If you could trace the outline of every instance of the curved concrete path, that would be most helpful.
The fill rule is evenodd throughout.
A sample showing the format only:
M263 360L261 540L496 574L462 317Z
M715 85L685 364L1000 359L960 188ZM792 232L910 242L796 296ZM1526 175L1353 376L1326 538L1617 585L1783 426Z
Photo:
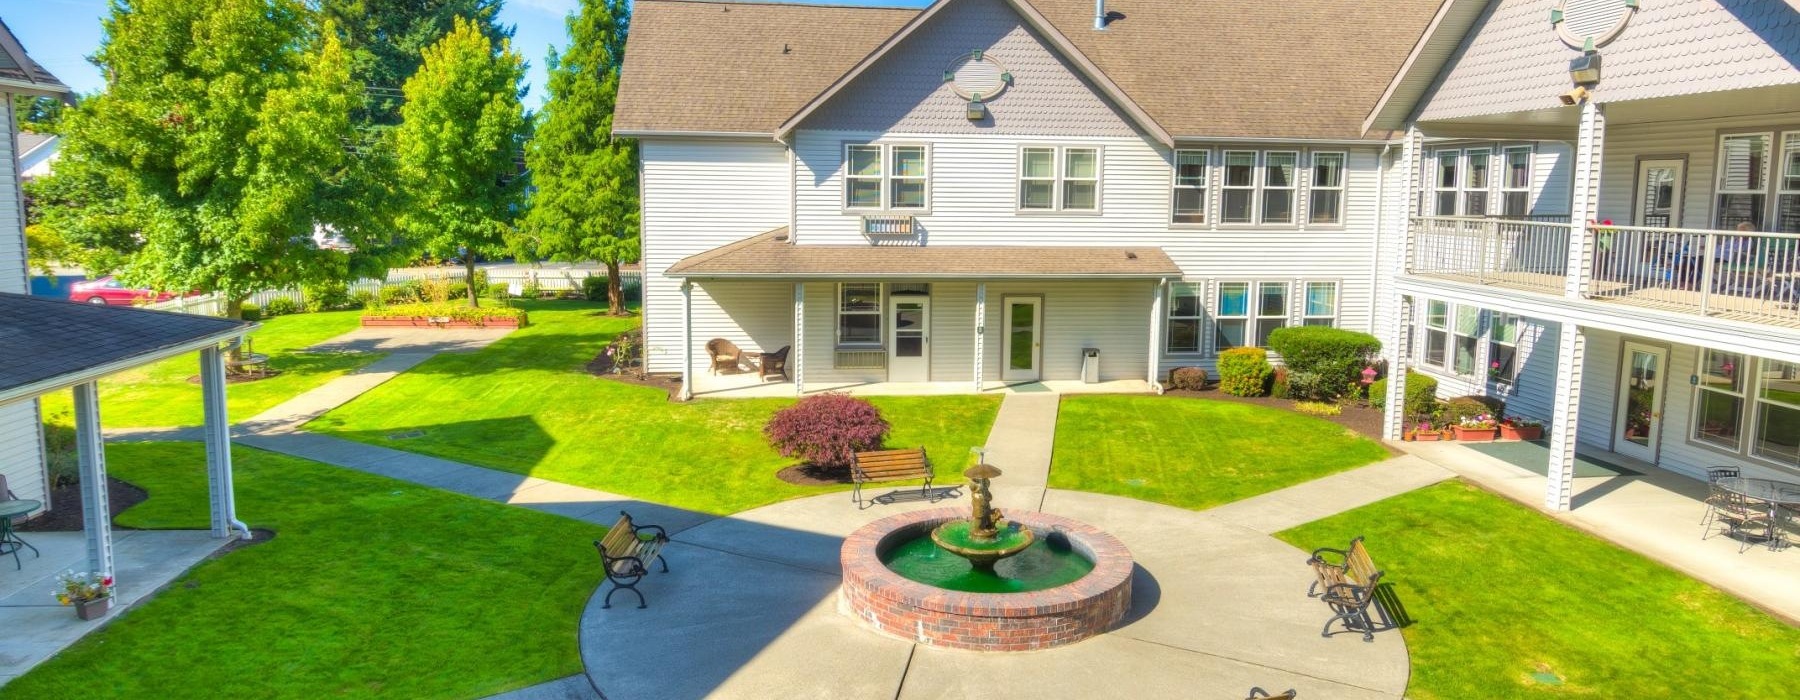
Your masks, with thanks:
M1349 632L1321 638L1325 606L1304 596L1311 578L1301 551L1232 519L1125 498L1049 489L1042 509L1091 523L1115 534L1131 548L1138 563L1132 611L1123 625L1106 635L1064 648L1021 654L987 654L933 648L874 633L838 611L838 544L853 529L882 516L935 505L909 502L859 511L843 493L789 501L697 525L678 534L665 550L672 573L654 573L641 585L651 604L641 611L627 593L615 597L612 610L599 607L605 584L584 613L580 634L583 660L590 677L606 698L770 698L1114 697L1123 692L1142 698L1244 697L1253 685L1276 691L1295 688L1312 698L1391 698L1403 695L1408 676L1408 657L1398 632L1381 633L1369 644Z

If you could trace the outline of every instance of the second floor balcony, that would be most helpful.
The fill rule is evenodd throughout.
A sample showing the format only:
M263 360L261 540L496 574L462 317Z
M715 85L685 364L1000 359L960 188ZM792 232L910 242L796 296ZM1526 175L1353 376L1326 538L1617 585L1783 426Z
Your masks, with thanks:
M1579 229L1565 217L1492 218L1488 217L1414 217L1411 222L1411 252L1406 273L1416 276L1562 296L1574 290L1583 298L1621 305L1800 329L1800 235L1792 234L1634 226L1594 226L1585 231L1593 255L1586 263L1572 261L1570 241Z

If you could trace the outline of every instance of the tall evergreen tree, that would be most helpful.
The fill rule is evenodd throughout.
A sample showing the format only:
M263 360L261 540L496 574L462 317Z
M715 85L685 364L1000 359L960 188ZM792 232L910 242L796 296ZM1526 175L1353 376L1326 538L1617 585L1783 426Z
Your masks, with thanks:
M419 68L423 50L438 41L454 27L454 18L461 17L471 21L493 42L510 38L513 30L497 22L502 0L316 0L320 16L337 27L339 37L349 53L352 77L365 88L365 98L353 117L360 128L393 127L400 123L401 90L405 82Z
M401 126L394 132L400 189L405 199L398 221L400 226L425 253L442 258L460 256L465 264L469 305L478 306L475 270L476 255L498 255L506 251L522 199L523 179L516 159L529 127L521 102L524 63L505 40L493 41L474 23L458 18L452 31L424 52L422 67L405 83Z
M331 32L312 32L311 15L300 0L134 0L114 3L102 26L106 35L94 59L108 78L107 88L64 117L65 157L84 163L72 173L91 180L83 190L119 192L117 219L138 227L139 246L126 252L120 275L128 282L166 290L217 292L225 299L229 317L241 317L242 301L255 291L343 278L349 262L343 254L318 249L310 241L316 226L332 224L334 188L351 158L343 146L351 133L349 114L361 93L349 76L348 56Z
M543 257L563 261L600 261L607 269L609 310L613 315L625 315L620 265L637 261L640 253L638 211L637 150L635 141L612 136L613 115L629 23L629 8L626 0L582 0L578 13L565 18L572 42L567 52L559 55L553 47L549 55L548 100L539 113L536 132L527 147L526 157L535 190L523 228L533 248Z

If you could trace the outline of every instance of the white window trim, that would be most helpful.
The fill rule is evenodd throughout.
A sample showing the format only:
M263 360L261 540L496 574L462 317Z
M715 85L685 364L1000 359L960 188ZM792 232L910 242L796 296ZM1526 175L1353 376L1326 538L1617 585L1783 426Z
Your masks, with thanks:
M1509 387L1516 386L1521 364L1518 349L1518 340L1524 328L1523 317L1517 314L1489 310L1488 315L1488 323L1485 328L1487 358L1478 358L1478 364L1486 365L1482 368L1490 381ZM1494 354L1492 350L1494 346L1510 347L1513 352L1513 360L1510 374L1504 377L1494 376L1491 365L1494 361ZM1510 318L1514 327L1512 340L1508 342L1499 340L1496 332Z
M1185 280L1169 284L1165 299L1164 340L1163 351L1166 355L1177 356L1188 356L1201 355L1206 351L1208 344L1206 333L1208 329L1207 318L1207 300L1208 284L1203 281L1189 282ZM1196 325L1195 345L1193 349L1176 349L1171 346L1173 335L1169 330L1175 320L1193 320ZM1179 316L1175 314L1175 292L1178 286L1186 286L1191 289L1195 298L1195 314L1191 316Z
M1274 281L1264 280L1253 284L1253 302L1255 307L1252 311L1251 319L1254 324L1247 329L1246 340L1252 341L1261 336L1261 329L1264 322L1272 321L1279 322L1281 327L1292 327L1291 318L1295 302L1293 284L1287 280ZM1261 306L1263 287L1270 285L1278 286L1283 290L1282 307L1278 315L1263 315ZM1267 347L1263 345L1253 345L1253 347Z
M1347 183L1349 176L1350 157L1348 151L1314 151L1309 154L1308 168L1305 175L1307 186L1307 195L1304 205L1307 209L1300 217L1303 226L1325 229L1344 227L1346 223L1348 203L1347 198ZM1331 222L1312 222L1313 192L1322 191L1338 192L1336 219ZM1340 161L1338 182L1336 186L1317 186L1317 162L1320 155L1338 157ZM1296 209L1300 206L1297 202Z
M1455 315L1455 304L1442 300L1422 299L1424 309L1420 316L1420 340L1416 347L1414 359L1422 366L1436 368L1446 374L1452 374L1451 369L1453 364L1452 333ZM1441 331L1444 335L1444 356L1440 362L1434 363L1429 358L1430 333ZM1444 304L1445 311L1443 328L1431 326L1431 306L1434 302Z
M1102 214L1104 209L1105 167L1105 148L1099 145L1081 144L1034 144L1020 144L1015 161L1015 179L1014 207L1016 214L1032 216L1055 215L1078 216L1097 216ZM1095 175L1092 181L1095 187L1095 206L1091 209L1073 209L1065 206L1065 185L1070 179L1067 174L1067 153L1072 150L1092 150L1095 155ZM1054 175L1050 178L1024 178L1024 161L1026 152L1032 150L1049 150L1052 154ZM1047 179L1052 182L1052 206L1048 208L1025 208L1024 203L1024 184L1027 180L1042 181Z
M857 214L876 214L929 215L933 204L932 188L934 155L930 144L910 142L845 142L842 151L843 175L842 191L839 202L843 212ZM923 150L924 160L924 175L915 177L896 177L893 158L894 148L919 148ZM881 171L879 176L853 176L850 171L850 153L857 147L875 147L880 149L880 161ZM893 203L893 186L897 180L923 180L925 200L923 207L896 207ZM850 185L852 180L868 180L879 179L881 203L878 207L854 206L850 203Z
M1307 326L1311 320L1328 319L1330 327L1338 327L1338 320L1341 313L1341 303L1342 285L1339 280L1330 280L1310 279L1301 281L1300 288L1302 293L1297 302L1300 314L1300 326ZM1333 288L1332 295L1332 307L1329 315L1318 315L1309 313L1310 309L1310 291L1313 285L1329 285Z
M1298 224L1299 216L1300 192L1299 181L1302 175L1302 153L1296 150L1268 150L1259 152L1259 165L1256 171L1257 207L1255 211L1256 225L1267 226L1293 227ZM1263 207L1266 201L1266 193L1272 191L1284 191L1289 193L1289 216L1286 220L1272 221L1266 220ZM1278 187L1269 185L1270 155L1292 155L1292 163L1288 187Z
M1767 218L1770 201L1769 192L1771 188L1771 153L1776 145L1775 131L1744 131L1719 134L1715 154L1714 168L1715 172L1714 192L1710 203L1711 215L1709 219L1711 226L1716 229L1726 229L1718 220L1720 213L1720 199L1725 195L1741 194L1748 195L1763 194L1764 198L1759 214L1764 220L1764 226L1770 223ZM1737 138L1763 136L1762 170L1761 175L1763 187L1755 189L1727 189L1724 182L1728 172L1725 166L1725 144L1730 140Z
M1170 223L1176 227L1205 227L1216 223L1209 215L1212 195L1212 172L1214 164L1213 150L1208 148L1186 148L1175 150L1172 157L1170 211ZM1181 157L1182 153L1199 154L1204 160L1201 177L1201 186L1183 185L1180 173ZM1183 214L1176 209L1177 195L1183 190L1199 190L1200 197L1199 221L1181 221L1176 218Z
M1691 400L1687 430L1687 441L1693 445L1736 454L1744 453L1751 433L1746 422L1754 419L1745 413L1753 414L1751 393L1754 388L1750 378L1758 375L1753 370L1756 359L1742 353L1719 351L1739 358L1739 389L1735 391L1708 385L1706 381L1706 355L1715 349L1696 346L1696 366L1694 375L1697 379ZM1709 441L1699 433L1703 423L1701 402L1707 392L1715 393L1740 399L1738 414L1738 433L1735 446L1728 446Z
M1498 182L1500 186L1500 212L1506 214L1506 202L1510 193L1525 193L1525 210L1517 215L1522 216L1531 216L1532 200L1531 194L1535 167L1535 148L1529 144L1522 146L1508 146L1501 149L1501 164L1504 170ZM1511 171L1509 157L1516 153L1525 153L1525 181L1523 186L1511 186L1509 178Z
M1243 228L1257 226L1260 220L1260 190L1261 152L1252 150L1241 150L1231 149L1222 151L1220 158L1220 182L1221 204L1217 224L1220 228ZM1224 195L1234 191L1250 192L1250 198L1246 211L1249 217L1248 221L1227 221L1224 217L1226 209L1224 202ZM1230 157L1235 154L1248 154L1252 156L1250 185L1231 185L1229 179Z
M1800 188L1788 188L1784 187L1787 177L1782 169L1786 165L1787 147L1791 142L1800 149L1800 130L1781 132L1779 142L1772 142L1770 146L1774 149L1774 155L1770 159L1770 184L1774 191L1774 195L1770 203L1771 211L1769 219L1765 223L1765 229L1772 231L1780 231L1782 222L1778 218L1782 211L1781 200L1784 196L1800 198Z
M886 287L885 283L869 282L841 282L836 285L834 304L834 340L837 348L847 348L871 349L884 347L886 321L885 317ZM842 320L845 315L874 315L877 319L877 340L872 342L845 342L842 337L843 324ZM845 289L851 285L874 285L876 289L876 309L872 311L845 311L843 302Z
M1225 321L1244 321L1244 341L1249 341L1253 339L1254 304L1259 282L1255 280L1220 280L1212 285L1211 306L1207 311L1212 317L1212 337L1206 340L1215 356L1228 348L1218 341L1218 325ZM1225 286L1235 284L1245 284L1245 293L1244 312L1240 315L1226 315L1222 313L1223 304L1222 299ZM1231 347L1254 347L1247 344Z
M1480 307L1452 302L1449 320L1450 344L1447 348L1445 368L1454 376L1470 378L1481 378L1486 368L1482 366L1482 344L1486 337L1484 330L1484 318L1486 311ZM1473 344L1470 371L1462 373L1456 369L1456 359L1457 339L1466 338L1473 340ZM1466 334L1459 331L1459 324L1461 313L1465 309L1473 310L1474 318L1474 330Z
M1434 216L1450 216L1459 215L1462 207L1461 184L1464 180L1463 165L1460 149L1436 149L1432 155L1432 197L1430 210ZM1442 181L1444 155L1450 155L1454 165L1453 182L1446 184ZM1444 194L1453 194L1454 204L1451 211L1447 213L1441 211L1440 202Z
M1494 195L1494 149L1487 147L1463 148L1461 165L1459 170L1458 211L1464 216L1485 216L1492 212ZM1474 164L1477 156L1485 158L1486 183L1478 187L1471 183L1475 171ZM1484 211L1470 211L1469 195L1477 193L1483 194Z
M1741 431L1747 439L1742 441L1745 455L1790 470L1796 469L1799 465L1783 462L1758 453L1758 444L1762 431L1765 404L1772 404L1783 407L1793 407L1795 405L1780 401L1765 399L1763 395L1768 371L1764 365L1775 361L1765 358L1756 358L1755 372L1752 376L1753 382L1749 387L1750 395L1747 430Z
M1092 215L1100 213L1102 209L1103 177L1103 149L1098 146L1087 146L1075 145L1060 148L1058 154L1057 202L1059 210L1067 213ZM1068 185L1072 182L1091 182L1094 190L1094 203L1092 208L1075 208L1068 205ZM1092 151L1094 158L1094 172L1092 178L1077 178L1069 174L1068 164L1071 153L1077 151Z

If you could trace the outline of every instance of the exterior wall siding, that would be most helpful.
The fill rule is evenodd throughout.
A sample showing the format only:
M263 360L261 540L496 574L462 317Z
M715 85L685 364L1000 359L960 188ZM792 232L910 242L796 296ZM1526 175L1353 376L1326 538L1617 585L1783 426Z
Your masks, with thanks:
M1782 129L1800 130L1800 110L1778 114L1614 126L1608 129L1603 157L1599 208L1600 216L1622 224L1634 223L1637 169L1639 159L1673 158L1686 160L1680 228L1713 228L1714 195L1716 186L1719 137L1721 133L1769 131L1779 140Z
M0 407L0 474L6 475L9 488L20 498L49 502L46 486L47 480L38 403L34 400ZM13 124L11 95L0 93L5 98L3 111L7 132L0 142L0 187L0 292L23 293L28 292L28 273L20 195L14 162L15 134L12 129Z
M1093 347L1101 350L1100 375L1101 381L1143 379L1148 361L1152 284L1148 282L1070 282L1064 281L989 283L988 287L984 380L1001 381L1004 365L1004 300L1008 297L1042 297L1041 366L1044 380L1079 380L1083 348Z
M793 287L792 283L731 280L696 281L693 291L693 337L697 347L694 357L694 377L709 373L711 365L703 344L714 338L723 338L730 341L747 354L776 351L793 342Z

